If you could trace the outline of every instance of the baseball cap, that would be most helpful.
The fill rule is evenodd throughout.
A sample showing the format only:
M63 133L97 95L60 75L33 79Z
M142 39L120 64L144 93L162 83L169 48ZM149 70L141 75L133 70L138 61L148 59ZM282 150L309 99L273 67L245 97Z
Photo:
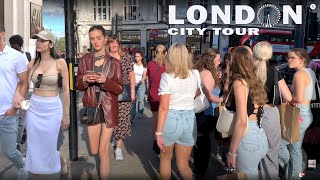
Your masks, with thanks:
M53 43L55 44L55 37L51 31L47 30L43 30L37 34L32 35L32 39L35 39L40 38L44 40L49 40Z

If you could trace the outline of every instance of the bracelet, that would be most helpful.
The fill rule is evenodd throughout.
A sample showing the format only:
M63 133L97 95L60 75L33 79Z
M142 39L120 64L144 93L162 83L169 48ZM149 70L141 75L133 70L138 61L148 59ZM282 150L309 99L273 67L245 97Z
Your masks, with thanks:
M157 136L161 136L162 134L162 132L155 132L156 137Z
M131 93L134 93L136 91L132 90L131 89Z
M228 155L233 156L235 156L236 158L237 154L233 154L230 152L228 152Z

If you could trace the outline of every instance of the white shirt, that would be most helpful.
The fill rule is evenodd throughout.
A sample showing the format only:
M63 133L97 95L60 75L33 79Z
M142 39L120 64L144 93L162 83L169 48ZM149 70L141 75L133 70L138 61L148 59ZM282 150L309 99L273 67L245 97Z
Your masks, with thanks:
M15 50L6 44L5 47L1 53L0 51L0 115L3 115L8 109L12 108L15 91L19 80L17 75L26 71L27 71L27 68L25 58L22 53Z
M171 74L163 73L161 78L159 90L159 95L161 95L170 94L169 109L178 110L193 110L194 108L194 100L198 86L197 79L195 73L199 74L198 70L190 70L189 73L189 77L185 79L176 78Z
M135 82L136 84L139 83L140 80L142 79L143 75L147 69L144 67L142 66L144 65L139 66L135 63L133 67L134 68L135 78Z

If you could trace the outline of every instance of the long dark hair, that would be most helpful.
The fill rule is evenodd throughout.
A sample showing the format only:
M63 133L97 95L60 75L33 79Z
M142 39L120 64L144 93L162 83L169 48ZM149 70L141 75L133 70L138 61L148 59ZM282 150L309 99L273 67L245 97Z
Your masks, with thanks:
M145 61L144 54L141 52L143 51L136 51L134 55L138 53L140 54L142 58L141 61L142 63L144 68L148 67L147 66L146 59ZM136 60L135 61L136 63Z
M265 104L267 101L267 97L264 85L258 78L256 75L256 68L253 62L252 55L245 47L238 47L234 49L234 51L231 56L230 71L228 76L229 88L230 90L232 85L232 84L235 80L239 79L243 79L247 82L250 93L251 97L252 96L255 103L261 106Z
M32 67L32 71L31 76L32 76L35 70L39 67L41 60L41 53L37 51L36 52L36 56ZM56 52L54 47L53 46L50 50L50 56L55 59L58 60L60 57ZM51 40L50 43L52 43Z
M216 49L212 48L208 48L200 55L196 61L195 68L196 69L200 72L205 69L206 69L211 72L212 76L214 79L215 83L215 87L219 87L220 85L219 79L218 77L216 68L214 63L213 60L219 53L220 52Z

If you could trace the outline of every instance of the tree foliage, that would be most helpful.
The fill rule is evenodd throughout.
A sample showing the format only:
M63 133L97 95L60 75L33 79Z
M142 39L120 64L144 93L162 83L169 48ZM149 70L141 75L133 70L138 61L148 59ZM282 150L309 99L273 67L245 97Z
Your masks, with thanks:
M62 37L58 39L57 38L55 48L56 50L60 50L61 52L64 51L65 51L65 39L66 38Z

